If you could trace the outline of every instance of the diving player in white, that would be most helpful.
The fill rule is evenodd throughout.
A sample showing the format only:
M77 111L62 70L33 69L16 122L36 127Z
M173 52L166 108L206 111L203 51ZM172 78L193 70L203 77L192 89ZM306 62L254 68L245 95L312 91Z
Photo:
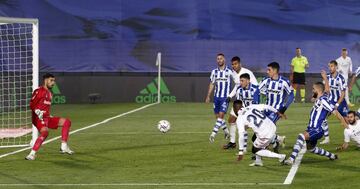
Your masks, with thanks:
M257 137L253 143L252 152L256 155L256 159L254 163L253 163L248 166L263 166L261 158L262 157L278 158L279 162L283 162L286 158L286 154L280 154L270 151L266 149L275 137L276 127L272 120L271 120L264 114L264 110L268 110L272 111L276 113L281 117L286 118L283 114L279 113L276 109L268 105L261 104L255 105L251 105L247 107L242 108L242 103L240 100L236 100L233 105L234 111L237 113L238 117L236 122L238 131L239 141L238 139L239 145L238 161L242 160L244 155L244 133L248 127L253 130Z
M347 119L349 123L348 128L344 129L344 142L341 146L337 147L337 150L345 150L348 148L350 141L351 140L355 141L357 145L358 148L360 148L360 121L356 119L356 112L352 111L349 111L348 114Z

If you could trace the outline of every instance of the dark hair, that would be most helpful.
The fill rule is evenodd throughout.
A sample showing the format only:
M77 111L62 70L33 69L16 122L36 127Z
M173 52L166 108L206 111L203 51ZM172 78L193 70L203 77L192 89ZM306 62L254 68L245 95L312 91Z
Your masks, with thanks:
M338 64L336 60L332 60L331 59L330 64L335 64L333 65L338 66Z
M233 106L238 105L242 105L242 101L240 100L236 100L233 102Z
M241 62L240 58L237 56L236 56L232 58L231 61L232 62L236 61Z
M346 48L342 48L342 51L347 51L347 49Z
M240 100L235 100L233 103L233 108L235 112L236 115L238 115L238 111L242 108L242 101Z
M357 113L354 111L350 111L349 110L348 115L350 114L354 114L352 115L357 116Z
M266 66L273 68L271 69L276 69L278 72L280 69L279 63L275 62L272 62L270 63Z
M244 78L250 80L250 75L247 73L243 73L245 74L240 75L240 78Z
M222 53L218 53L217 56L221 56L225 57L226 56Z
M47 73L43 75L43 80L50 78L55 78L55 76L54 75L50 73Z
M296 49L300 49L302 48L296 47Z
M317 82L313 85L319 86L317 87L321 87L320 88L322 92L325 90L325 86L323 82Z

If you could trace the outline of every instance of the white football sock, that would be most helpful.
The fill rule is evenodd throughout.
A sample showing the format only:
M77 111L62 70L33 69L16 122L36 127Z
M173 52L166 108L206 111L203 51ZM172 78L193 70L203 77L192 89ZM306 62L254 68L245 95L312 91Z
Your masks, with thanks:
M36 151L32 150L31 149L30 155L35 155L36 153Z
M281 155L270 151L265 149L264 149L262 150L261 150L257 152L256 151L256 155L264 157L275 158L281 158Z
M230 133L230 141L231 143L235 143L236 137L236 123L230 123L229 129Z
M255 158L255 163L258 163L256 164L262 163L262 161L261 156L257 155L255 155L256 159Z
M67 147L67 143L66 142L62 142L61 145L61 149L66 149Z

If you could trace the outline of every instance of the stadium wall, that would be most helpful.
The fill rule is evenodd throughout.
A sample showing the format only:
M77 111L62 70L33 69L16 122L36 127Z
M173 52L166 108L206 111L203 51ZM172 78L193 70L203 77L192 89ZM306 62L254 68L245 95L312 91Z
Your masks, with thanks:
M55 104L72 103L90 103L89 95L96 99L95 103L129 102L144 103L149 103L157 101L156 97L157 85L157 77L156 73L55 73L57 85L53 89ZM162 98L162 102L168 103L181 102L203 102L209 85L209 73L163 73L163 84L161 88ZM311 98L312 84L321 80L320 74L307 74L306 97L308 102ZM360 82L355 85L351 97L353 102L360 103L360 89L359 91ZM259 80L266 75L263 73L255 73Z

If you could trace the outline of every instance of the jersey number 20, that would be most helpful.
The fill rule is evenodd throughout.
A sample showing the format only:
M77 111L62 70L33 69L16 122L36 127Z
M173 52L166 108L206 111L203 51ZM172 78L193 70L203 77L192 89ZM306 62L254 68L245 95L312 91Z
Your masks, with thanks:
M258 110L254 109L253 108L252 113L254 113L247 116L247 121L249 121L249 122L254 124L256 127L260 127L263 122L263 121L266 117L263 113Z

